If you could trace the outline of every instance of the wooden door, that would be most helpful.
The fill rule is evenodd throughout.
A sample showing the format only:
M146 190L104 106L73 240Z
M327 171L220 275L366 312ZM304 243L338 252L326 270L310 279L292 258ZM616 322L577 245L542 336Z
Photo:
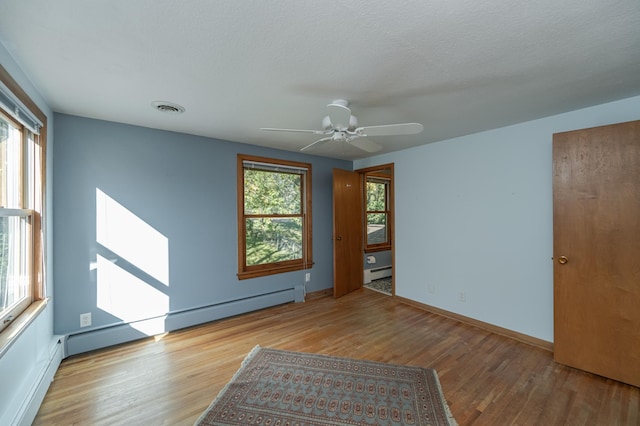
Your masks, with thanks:
M361 177L359 173L338 169L333 169L333 246L334 268L334 297L338 298L363 286L363 243L362 190Z
M625 123L557 134L553 137L554 299L554 359L558 362L640 387L640 121Z

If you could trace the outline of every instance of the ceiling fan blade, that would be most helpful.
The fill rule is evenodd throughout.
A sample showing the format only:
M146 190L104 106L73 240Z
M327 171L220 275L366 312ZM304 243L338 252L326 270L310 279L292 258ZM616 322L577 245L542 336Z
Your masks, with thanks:
M353 138L347 139L347 142L367 152L376 152L382 149L380 145L372 141L362 137L355 137Z
M326 134L326 131L314 130L293 129L272 128L260 128L260 130L270 131L289 132L308 133L321 135Z
M327 137L320 139L300 149L301 152L308 150L315 146L317 144L328 141L332 140L332 137Z
M404 123L402 124L382 125L376 126L360 127L355 131L358 135L367 136L377 136L400 135L416 134L423 131L423 125L418 123Z
M346 106L336 103L331 104L327 105L327 109L329 118L334 129L342 131L348 129L350 124L351 114L351 110Z

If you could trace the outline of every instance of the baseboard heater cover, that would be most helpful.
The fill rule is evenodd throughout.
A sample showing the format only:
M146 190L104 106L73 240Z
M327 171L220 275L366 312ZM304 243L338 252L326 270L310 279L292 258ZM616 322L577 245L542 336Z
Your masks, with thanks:
M155 335L201 324L216 320L296 301L295 288L284 290L239 300L222 303L169 314L169 315L128 324L119 324L95 330L68 335L65 341L66 346L65 355L69 356L144 338Z
M367 284L374 280L375 280L392 276L392 268L391 264L386 266L383 266L375 268L369 269L364 269L364 284Z
M13 425L31 425L33 422L58 368L64 356L62 337L51 347L50 351L49 358L43 366L42 372L38 375L40 378L33 386L30 390L28 396L23 402L15 421L9 423Z

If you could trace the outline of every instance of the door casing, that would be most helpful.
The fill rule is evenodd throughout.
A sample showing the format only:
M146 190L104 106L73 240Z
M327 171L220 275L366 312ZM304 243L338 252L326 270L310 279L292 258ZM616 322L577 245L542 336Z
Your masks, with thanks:
M333 169L333 246L334 268L334 297L338 298L362 287L363 283L364 258L364 194L363 177L366 172L385 170L391 179L389 199L390 216L388 222L390 232L392 268L395 272L394 199L394 164L390 163L368 168L360 169L353 172L340 169ZM392 294L395 295L395 273L392 274Z

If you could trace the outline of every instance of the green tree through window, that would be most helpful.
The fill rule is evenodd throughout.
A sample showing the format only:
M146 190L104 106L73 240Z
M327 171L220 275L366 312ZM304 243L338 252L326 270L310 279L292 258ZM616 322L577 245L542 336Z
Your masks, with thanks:
M239 205L242 211L239 215L239 278L246 278L305 268L310 263L310 171L311 165L244 156L239 156L238 166L239 170L239 197L242 201Z
M297 174L249 169L244 169L244 202L246 226L247 266L272 263L302 258L302 206L301 199L302 179L301 175Z

